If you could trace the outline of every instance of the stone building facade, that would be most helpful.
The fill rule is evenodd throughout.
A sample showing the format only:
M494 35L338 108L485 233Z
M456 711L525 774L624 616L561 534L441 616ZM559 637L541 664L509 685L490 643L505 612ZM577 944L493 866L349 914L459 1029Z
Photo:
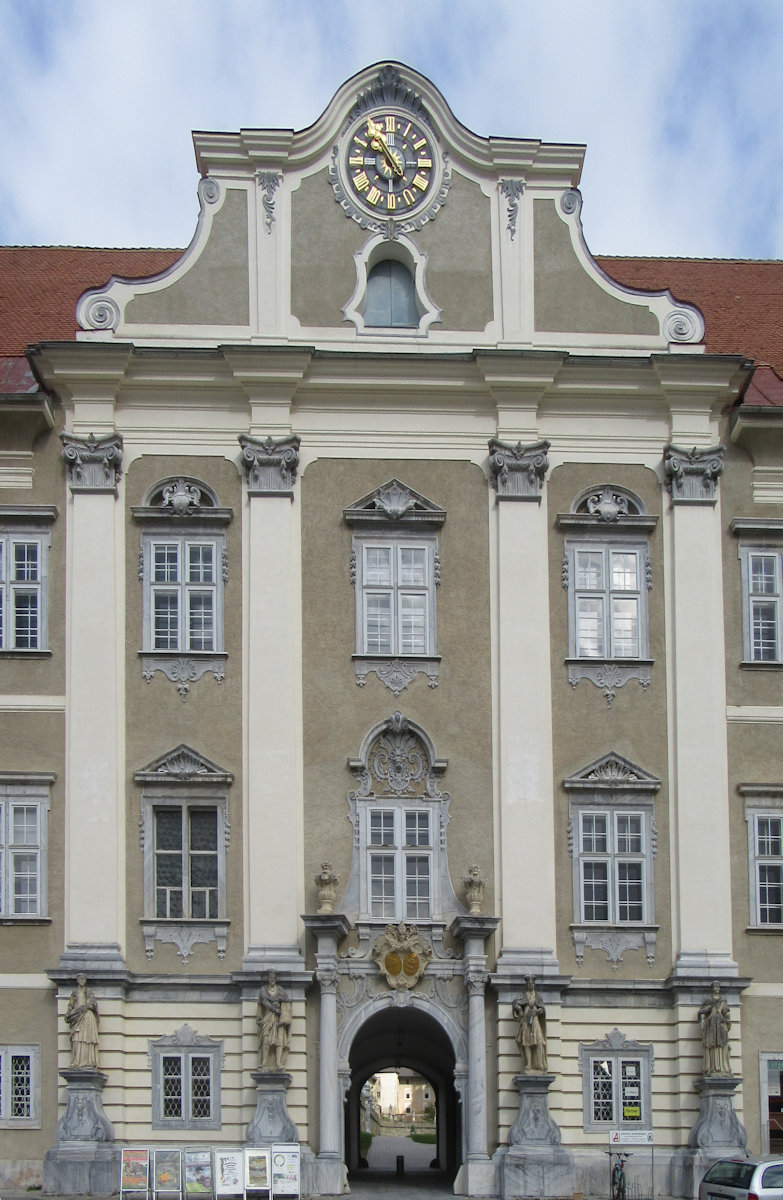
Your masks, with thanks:
M783 1062L779 941L783 933L782 593L783 501L779 376L754 365L752 344L712 345L698 301L616 282L586 250L580 224L582 147L475 135L460 124L430 80L391 62L359 72L308 130L195 134L201 216L191 245L136 272L109 267L79 299L75 336L30 327L27 363L9 354L0 404L2 831L0 1184L35 1182L66 1188L80 1160L79 1191L115 1169L118 1145L244 1145L258 1108L258 990L273 970L291 1008L276 1135L296 1129L306 1192L335 1194L359 1159L360 1089L376 1070L403 1065L430 1081L438 1101L438 1159L465 1195L535 1195L542 1164L554 1193L604 1191L609 1131L653 1135L657 1191L690 1196L703 1163L720 1148L767 1148ZM99 1075L86 1102L107 1124L74 1125L68 1104L88 1085L73 1072L66 1014L81 972L100 1014ZM705 1074L699 1011L716 981L731 1013L728 1075ZM514 1007L530 975L545 1012L546 1068L523 1072ZM648 1153L639 1149L637 1175L647 1184Z

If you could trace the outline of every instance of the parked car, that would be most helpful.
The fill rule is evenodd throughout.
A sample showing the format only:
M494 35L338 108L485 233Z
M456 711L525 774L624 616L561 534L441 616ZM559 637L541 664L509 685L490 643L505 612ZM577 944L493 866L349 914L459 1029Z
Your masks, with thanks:
M699 1186L699 1200L783 1200L783 1157L765 1156L753 1159L730 1158L717 1160L705 1174Z

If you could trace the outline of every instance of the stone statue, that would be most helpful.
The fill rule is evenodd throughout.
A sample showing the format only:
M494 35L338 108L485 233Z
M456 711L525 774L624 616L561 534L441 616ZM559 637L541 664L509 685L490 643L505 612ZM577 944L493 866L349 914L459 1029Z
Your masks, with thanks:
M314 881L318 886L318 898L320 902L320 906L317 911L319 915L332 913L336 896L336 890L339 883L339 877L335 874L331 862L324 861L318 874L314 877Z
M703 1051L703 1066L705 1075L731 1076L729 1056L729 1032L731 1025L730 1010L726 1001L721 995L719 982L715 981L712 986L712 993L701 1006L698 1012L698 1018L701 1028Z
M544 1073L547 1069L546 1031L545 1026L545 1006L535 988L535 977L529 974L526 978L526 989L524 995L513 1001L512 1012L518 1023L516 1039L523 1061L523 1072L537 1071Z
M277 983L276 973L272 970L268 970L266 982L259 991L257 1020L260 1069L265 1070L281 1070L286 1060L289 1046L292 1011L290 1000L284 988Z
M99 1017L97 1004L93 991L87 987L86 975L79 973L76 980L77 986L71 994L65 1018L69 1031L72 1056L72 1067L80 1069L98 1070Z

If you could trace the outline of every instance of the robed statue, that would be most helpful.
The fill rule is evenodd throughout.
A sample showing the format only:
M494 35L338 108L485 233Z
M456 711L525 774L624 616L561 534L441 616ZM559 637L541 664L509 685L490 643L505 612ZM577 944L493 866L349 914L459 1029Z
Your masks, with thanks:
M77 986L71 994L65 1018L69 1031L73 1068L92 1070L98 1069L99 1016L97 1004L93 991L87 987L86 975L79 973L76 980Z
M281 1070L284 1066L288 1051L292 1018L292 1008L287 992L277 981L276 974L273 970L268 970L265 984L259 990L257 1023L258 1029L259 1061L262 1070Z

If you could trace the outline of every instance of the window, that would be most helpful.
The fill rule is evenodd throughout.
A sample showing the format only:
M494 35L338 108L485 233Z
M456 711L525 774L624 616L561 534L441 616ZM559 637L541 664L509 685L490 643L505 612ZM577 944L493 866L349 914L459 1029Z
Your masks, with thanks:
M152 1128L177 1130L192 1129L220 1129L220 1079L222 1056L222 1043L198 1034L187 1025L183 1025L176 1033L150 1043L150 1057L153 1074L152 1099Z
M445 512L397 480L392 480L343 511L346 521L355 528L351 561L351 576L356 596L356 644L355 665L358 682L362 685L371 670L397 695L422 671L435 687L437 679L436 612L436 589L440 582L440 563L436 530L445 521ZM402 664L398 660L420 660Z
M202 483L179 478L154 485L145 507L133 508L133 516L143 524L139 573L143 588L142 619L142 671L148 683L158 670L175 683L184 700L191 684L208 671L220 682L224 677L225 665L223 622L225 584L227 580L226 538L222 529L231 519L231 511L218 507L216 495Z
M399 920L415 921L430 918L432 895L431 817L429 811L398 809L371 809L368 814L368 872L370 897L369 910L371 916Z
M46 842L49 789L54 777L50 775L22 775L0 779L0 917L7 919L40 918L46 914Z
M403 263L395 260L382 260L370 270L367 281L367 290L363 316L365 327L419 328L419 314L416 302L416 291L413 276Z
M610 1127L643 1129L651 1127L651 1105L650 1076L653 1064L652 1048L627 1039L616 1028L607 1037L589 1045L580 1047L580 1058L583 1081L583 1121L585 1130Z
M741 785L739 791L746 797L745 816L748 828L748 858L750 905L750 926L762 929L783 929L783 787L772 785Z
M174 943L186 963L196 943L216 941L220 959L225 955L229 922L226 917L226 856L229 832L227 791L233 776L183 744L135 774L136 782L142 784L141 811L145 912L141 923L148 957L153 955L155 942Z
M586 947L603 950L615 967L627 949L645 949L648 963L653 961L657 927L653 925L654 915L653 863L656 850L654 795L661 782L634 763L613 752L563 782L569 796L569 841L573 863L574 919L572 929L577 961L581 965Z
M781 635L781 604L783 600L783 591L781 577L781 551L772 547L740 545L739 552L741 567L743 598L743 661L754 663L783 663L783 647Z
M48 534L15 532L0 534L0 649L7 651L41 651L47 648L47 618L46 589L49 542Z
M558 526L570 532L564 543L563 584L568 594L568 669L571 685L586 677L602 688L609 704L613 702L616 690L634 677L646 688L650 680L648 598L651 580L647 534L654 529L657 518L648 517L640 499L624 489L608 484L576 496L571 513L558 515Z
M40 1126L40 1046L0 1046L0 1127L6 1128L21 1127L35 1128Z

